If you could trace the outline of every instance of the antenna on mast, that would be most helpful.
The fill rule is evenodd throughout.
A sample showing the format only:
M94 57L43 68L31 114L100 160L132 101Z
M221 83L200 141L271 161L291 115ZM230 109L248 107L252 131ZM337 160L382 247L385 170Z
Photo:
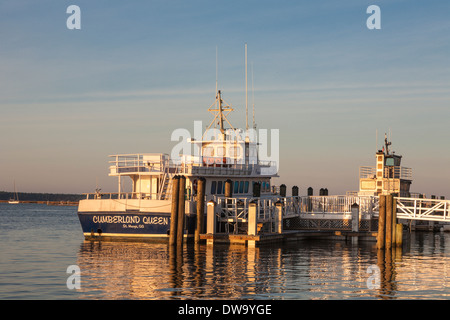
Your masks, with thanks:
M252 107L253 125L253 129L257 130L256 129L255 116L255 112L254 95L254 82L253 65L253 60L251 63L252 81Z
M215 92L217 95L218 89L218 47L216 44L216 88Z
M378 152L378 131L376 128L376 150L374 151Z
M245 43L245 84L246 108L246 130L248 130L248 89L247 72L247 43Z

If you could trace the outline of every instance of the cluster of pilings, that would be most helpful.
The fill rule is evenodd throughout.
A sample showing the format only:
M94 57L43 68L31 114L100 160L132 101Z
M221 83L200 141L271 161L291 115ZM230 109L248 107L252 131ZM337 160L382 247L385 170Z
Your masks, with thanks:
M182 246L184 241L185 217L185 197L186 177L181 175L172 178L172 200L171 215L169 237L169 244L172 246ZM195 242L200 242L200 233L202 233L204 221L204 210L205 188L206 181L204 177L197 180L197 223L195 231Z
M397 203L393 193L388 195L379 195L379 219L378 224L377 247L379 249L390 249L396 246L402 246L403 229L403 225L401 223L397 223Z
M287 188L285 184L281 184L280 187L279 193L281 197L286 197L287 195L286 190L287 192ZM293 186L292 189L292 196L298 196L299 194L299 187L297 186ZM328 189L326 188L321 188L319 191L319 195L322 196L328 196ZM311 187L310 186L307 190L307 195L309 196L313 196L314 192L313 188Z

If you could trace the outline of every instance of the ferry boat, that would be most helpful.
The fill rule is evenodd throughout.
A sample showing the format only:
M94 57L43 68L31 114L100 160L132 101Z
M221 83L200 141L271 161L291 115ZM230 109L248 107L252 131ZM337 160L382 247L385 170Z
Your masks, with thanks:
M197 182L200 178L205 179L205 204L216 196L225 195L225 181L232 180L232 196L246 197L272 195L271 179L278 176L275 161L261 161L259 157L257 137L249 130L235 129L228 120L227 115L235 109L224 103L219 89L215 101L208 109L215 117L200 139L190 139L189 143L197 148L197 153L181 155L177 161L165 153L119 154L111 156L109 175L118 178L118 193L102 193L98 190L79 202L78 215L85 239L166 241L168 241L171 221L172 183L175 176L184 176L186 180L185 199L185 238L194 234L196 223L196 204ZM132 179L132 192L122 192L121 187L122 179ZM229 124L230 128L225 128L225 123Z

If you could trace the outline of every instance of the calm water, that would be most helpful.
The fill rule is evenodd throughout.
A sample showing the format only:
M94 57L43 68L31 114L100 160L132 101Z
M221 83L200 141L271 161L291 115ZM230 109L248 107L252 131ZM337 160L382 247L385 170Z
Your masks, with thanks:
M450 233L414 233L402 249L383 256L378 255L373 243L360 243L354 246L350 243L326 241L305 241L253 249L240 246L217 246L213 248L188 246L178 255L169 251L167 245L138 243L102 242L84 242L76 213L76 207L54 207L45 205L27 204L14 205L0 204L0 299L236 299L405 299L450 299ZM70 275L66 269L72 265L78 265L81 271L81 288L69 290L65 283ZM379 288L373 288L376 272L368 274L368 268L375 265L379 268Z

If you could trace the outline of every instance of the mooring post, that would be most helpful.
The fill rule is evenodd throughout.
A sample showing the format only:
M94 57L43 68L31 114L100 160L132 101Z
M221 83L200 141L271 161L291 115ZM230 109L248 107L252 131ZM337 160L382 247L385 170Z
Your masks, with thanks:
M352 232L359 232L359 222L360 218L359 211L359 206L357 203L353 203L351 207L352 228ZM358 236L352 236L352 242L353 244L357 244L358 242Z
M185 176L180 176L179 180L178 205L178 211L177 232L177 246L181 245L182 246L183 245L184 235L185 210L185 188L186 180Z
M228 178L225 182L225 188L224 195L227 199L228 198L232 197L232 181L229 179Z
M253 201L249 203L248 214L248 235L251 236L255 236L257 233L257 219L258 205L256 201Z
M384 195L380 195L379 198L379 218L378 225L377 244L377 248L380 249L384 249L385 245L385 230L386 210L386 196Z
M393 213L392 215L393 209L393 195L391 194L386 196L386 219L385 240L385 245L386 249L390 249L392 246L392 225L393 225L392 221Z
M214 236L216 229L216 224L215 209L216 203L212 200L207 203L207 234L213 234Z
M280 186L280 196L282 197L286 197L287 193L286 195L286 186L287 185L283 184L281 185Z
M176 176L172 178L172 192L171 199L172 197L171 218L170 224L169 239L169 243L170 245L174 245L176 244L178 220L178 202L179 182L179 178L180 177Z
M351 207L352 226L352 231L355 232L359 232L359 218L360 220L359 213L359 206L357 203L353 203Z
M277 201L276 204L276 215L275 213L276 221L276 227L275 232L281 234L283 233L283 202Z
M200 242L200 235L203 231L204 214L205 182L205 178L200 178L197 182L197 224L195 232L195 242Z

